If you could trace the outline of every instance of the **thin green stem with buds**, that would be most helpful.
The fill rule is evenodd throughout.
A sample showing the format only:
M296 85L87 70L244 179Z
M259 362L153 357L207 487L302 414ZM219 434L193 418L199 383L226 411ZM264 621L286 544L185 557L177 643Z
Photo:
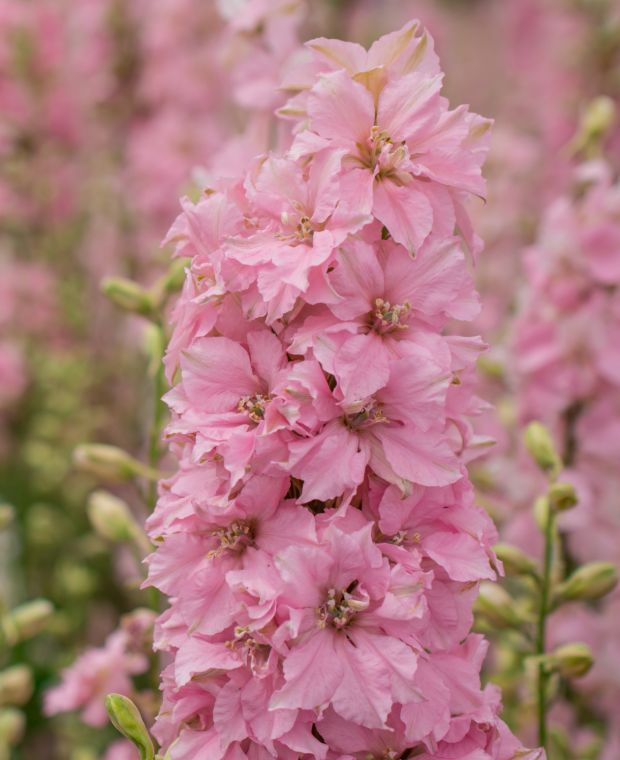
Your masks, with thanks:
M149 467L156 470L158 466L161 455L160 441L165 411L165 405L162 398L166 390L166 383L163 362L163 329L161 324L157 324L158 336L158 350L156 355L152 357L153 387L153 403L151 424L149 433L148 456ZM148 484L147 501L148 508L152 511L155 506L157 498L157 482L153 481Z
M544 657L546 650L546 625L549 609L555 523L555 516L552 509L548 509L544 533L544 549L543 572L540 593L540 603L536 642L536 653L540 658ZM538 737L539 745L547 750L547 696L548 674L545 664L541 659L538 666L538 680L537 689Z

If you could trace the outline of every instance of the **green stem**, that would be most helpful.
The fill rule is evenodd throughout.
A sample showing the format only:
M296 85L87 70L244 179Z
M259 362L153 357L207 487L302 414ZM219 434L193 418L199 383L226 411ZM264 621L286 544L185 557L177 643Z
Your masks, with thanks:
M148 449L148 464L151 469L157 470L161 454L161 436L165 414L165 405L161 398L167 389L163 362L164 342L164 336L163 325L158 323L158 339L156 355L152 357L153 393L153 400L151 424L149 432ZM150 659L149 675L153 686L154 692L158 693L161 667L158 652L152 651ZM147 487L146 502L150 511L154 510L157 500L157 480L150 480ZM161 610L161 598L157 588L149 587L148 592L148 601L150 608L159 614Z
M546 651L546 624L549 611L549 604L555 521L553 512L549 508L544 535L544 560L538 624L536 642L536 653L539 657L543 657ZM541 747L547 750L547 691L548 673L542 660L538 666L538 740Z
M153 388L153 402L151 426L149 432L148 461L150 469L157 470L161 454L160 441L164 418L165 408L162 398L166 390L166 385L163 362L163 332L161 326L159 326L162 350L162 354L155 358ZM157 481L151 481L148 486L147 499L147 505L152 512L157 500Z

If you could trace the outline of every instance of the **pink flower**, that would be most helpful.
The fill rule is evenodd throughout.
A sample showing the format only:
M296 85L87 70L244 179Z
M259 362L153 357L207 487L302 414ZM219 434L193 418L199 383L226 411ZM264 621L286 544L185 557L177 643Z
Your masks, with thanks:
M334 152L320 154L307 170L291 159L269 157L263 160L246 181L246 198L252 205L256 230L241 238L232 238L227 247L228 256L246 267L262 265L257 284L259 292L270 305L268 312L269 321L278 318L291 309L300 294L305 294L306 299L312 301L312 294L317 288L335 249L350 233L354 233L372 219L363 209L365 204L358 201L354 186L350 183L343 185L346 178L339 173L343 153Z
M423 581L417 589L413 583L407 597L400 597L401 610L408 609L395 618L385 597L390 594L395 573L372 542L369 525L354 533L346 535L334 528L329 530L323 548L311 549L292 547L276 556L276 564L284 582L279 604L288 610L290 621L285 628L296 644L283 659L284 686L274 694L270 706L308 709L330 703L338 714L370 728L382 728L395 700L404 701L415 699L417 695L412 683L416 665L416 651L395 635L385 635L392 620L395 628L402 628L402 620L420 615Z
M301 500L328 499L339 496L349 489L354 489L362 483L367 466L377 475L407 491L412 483L427 485L443 485L457 480L461 474L455 456L443 439L443 411L447 388L450 381L449 373L424 351L415 352L415 345L408 356L388 362L386 379L377 381L382 387L374 395L360 398L352 393L338 395L338 416L331 420L317 436L303 440L294 441L289 445L290 457L288 463L291 473L305 482ZM341 466L327 474L330 461L337 453ZM370 383L373 372L381 370L380 366L370 369ZM352 373L364 371L362 366L352 368ZM353 350L349 361L360 359ZM345 365L345 371L349 371L351 365Z
M102 648L88 650L63 672L61 684L49 690L45 696L45 711L48 716L62 712L80 710L82 721L93 726L103 726L108 722L108 718L104 703L105 696L110 693L119 693L129 696L134 692L130 676L144 672L149 664L146 657L129 649L129 637L125 631L117 631L109 636Z
M305 99L306 129L299 134L293 147L293 155L300 156L323 149L345 151L345 162L353 182L368 194L370 211L384 225L395 240L412 251L417 250L430 234L450 235L460 211L462 193L484 194L484 184L479 170L485 152L479 148L490 124L461 108L451 112L440 94L442 75L433 70L435 66L422 65L426 59L414 56L399 72L397 66L365 69L360 48L326 40L320 40L309 44L327 57L332 65L336 61L345 67L321 75ZM402 31L400 41L395 35L378 41L374 50L369 51L367 64L372 58L395 57L401 52L398 48L415 29L411 25ZM351 67L357 68L360 73L352 74Z

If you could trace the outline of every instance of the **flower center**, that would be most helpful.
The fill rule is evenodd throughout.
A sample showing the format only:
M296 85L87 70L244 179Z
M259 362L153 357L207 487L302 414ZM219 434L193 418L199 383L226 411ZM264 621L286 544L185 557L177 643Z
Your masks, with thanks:
M276 238L290 243L294 245L301 243L312 243L315 228L310 218L298 203L293 203L294 212L290 215L287 211L281 213L281 222L288 230L276 233Z
M269 400L268 397L262 394L258 394L250 396L245 396L240 399L237 405L237 410L240 412L245 412L253 423L258 423L263 420L265 412L266 405Z
M393 304L381 298L375 298L375 310L370 314L372 329L379 334L384 334L396 331L401 331L409 328L407 323L411 309L411 305L408 301L403 304Z
M255 535L255 528L251 521L245 520L235 520L230 525L212 531L211 535L219 540L219 547L210 551L207 556L211 559L219 556L227 551L242 552L249 545L253 542Z
M349 407L344 417L344 424L351 430L358 430L367 428L377 424L387 422L387 418L384 415L380 403L373 399L368 401L360 402Z
M302 216L296 226L295 231L295 236L301 241L306 241L312 238L314 231L310 219L306 216Z
M355 590L359 587L356 580L345 591L338 591L330 588L327 593L327 600L318 609L319 627L323 628L327 626L340 630L349 626L356 615L367 608L369 602L367 594Z
M389 177L398 180L398 171L407 160L409 156L409 152L405 143L395 144L388 133L378 126L374 125L366 142L358 145L361 163L366 167L372 170L377 177ZM403 182L407 178L403 176Z
M236 650L253 673L257 675L266 669L267 663L271 649L269 645L258 641L247 626L236 626L234 633L234 638L226 643L227 647L232 650Z

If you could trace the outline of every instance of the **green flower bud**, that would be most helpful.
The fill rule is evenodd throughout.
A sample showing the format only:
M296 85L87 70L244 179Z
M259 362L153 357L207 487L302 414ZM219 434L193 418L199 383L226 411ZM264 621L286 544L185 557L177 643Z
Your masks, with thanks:
M24 705L30 698L34 689L32 673L28 666L19 664L10 667L0 672L0 705Z
M591 649L584 643L575 642L563 645L558 647L551 653L550 657L554 667L564 678L578 678L586 675L593 665L594 659Z
M101 284L101 290L114 304L127 311L139 314L147 317L151 317L155 311L156 307L155 301L152 294L133 281L123 278L105 278Z
M513 600L507 592L496 583L484 582L480 586L480 590L479 595L474 604L474 613L498 628L520 628L522 620L515 610Z
M0 503L0 531L2 531L9 527L14 521L15 514L15 510L10 504L6 503Z
M80 563L76 561L69 561L58 564L54 574L54 579L55 587L61 589L68 598L83 598L92 595L95 591L97 584L97 579L91 567L86 564Z
M70 760L98 760L98 755L91 749L84 747L80 747L73 749L70 756Z
M138 709L130 699L120 694L111 694L106 697L106 707L112 723L117 730L138 748L140 755L140 760L154 760L154 748L150 736Z
M14 746L20 742L24 734L25 728L25 716L21 711L14 708L5 708L0 711L0 742L10 746Z
M135 527L133 517L128 506L124 501L105 491L92 492L88 500L87 511L90 522L97 534L107 540L117 542L129 541L134 535Z
M54 608L48 600L38 599L26 603L15 608L5 615L0 622L1 627L8 645L13 646L19 642L32 637L44 630L53 614Z
M536 463L543 471L553 475L558 473L562 465L561 461L557 453L550 433L546 427L539 422L535 421L528 425L525 431L524 440L526 448Z
M503 563L507 575L512 576L523 575L527 575L535 577L539 576L536 562L515 546L508 544L500 543L495 546L494 549L497 556Z
M38 549L46 549L60 545L72 534L72 527L65 513L59 514L58 509L48 504L42 503L36 503L31 505L27 513L25 528L28 541Z
M504 365L498 360L483 355L478 358L477 367L480 372L491 379L503 380L505 373Z
M615 119L615 104L610 97L602 95L591 100L582 115L578 131L569 144L569 149L572 154L581 153L591 157L600 151L602 141L607 133L614 123Z
M155 377L157 373L161 370L163 357L165 352L166 342L165 336L163 330L157 325L151 324L145 332L144 341L144 350L149 359L148 370L150 376Z
M568 510L575 506L578 502L575 489L572 484L565 482L558 482L551 484L548 493L548 498L551 509L555 512L560 512Z
M180 291L185 281L186 272L185 271L189 260L186 258L180 258L174 260L169 269L167 274L164 277L161 284L163 290L167 293L175 293Z
M562 583L556 588L553 599L553 606L556 607L565 602L581 600L593 600L603 597L614 589L618 582L618 570L612 563L604 562L591 562L580 567Z
M127 481L138 476L157 481L159 474L137 460L120 448L104 444L83 444L76 447L74 451L74 463L80 469L101 478L116 481Z
M546 531L547 525L551 515L551 509L548 498L543 495L535 500L534 505L534 516L537 526L543 533Z

